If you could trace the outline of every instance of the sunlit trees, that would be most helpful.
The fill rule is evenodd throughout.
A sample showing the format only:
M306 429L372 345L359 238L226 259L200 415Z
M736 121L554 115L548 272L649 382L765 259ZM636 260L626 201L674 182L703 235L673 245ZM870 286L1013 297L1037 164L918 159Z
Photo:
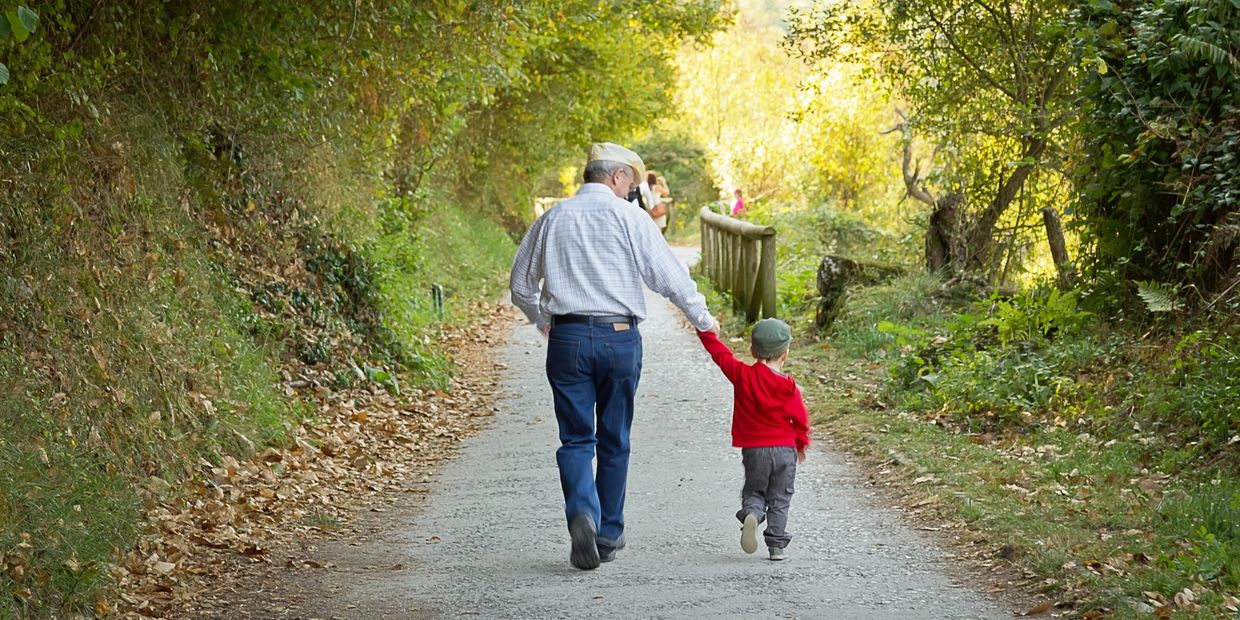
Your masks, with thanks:
M944 246L937 258L928 246L927 259L932 268L983 270L998 278L1018 244L1001 244L997 238L1005 226L1014 240L1041 206L1066 198L1066 182L1057 172L1064 155L1064 129L1074 116L1068 103L1072 48L1063 21L1067 8L1066 1L1016 0L932 0L923 2L823 3L794 15L789 47L808 60L849 60L868 66L911 106L904 127L907 145L915 136L935 148L930 174L918 168L914 156L904 174L910 195L931 205L929 238L941 240ZM1013 205L1021 207L1016 214L1008 213Z
M796 121L801 155L809 165L807 183L811 200L828 202L838 209L858 214L873 226L895 233L905 226L904 219L899 215L900 183L891 173L898 167L899 138L882 133L893 121L892 103L884 91L866 78L864 68L849 63L825 61L815 65L803 80L796 106L790 112Z
M714 176L721 189L730 194L732 188L743 187L748 197L769 197L789 209L826 201L836 208L860 212L878 224L891 228L897 223L893 213L898 196L890 190L900 184L890 176L890 165L898 159L895 139L880 134L894 119L887 97L877 85L869 81L860 66L827 60L809 65L793 59L781 45L785 32L779 25L787 3L767 3L743 10L731 30L716 34L711 48L687 48L679 57L680 87L677 96L680 119L678 125L707 147Z
M708 47L695 46L684 50L678 58L680 81L676 96L681 124L707 149L716 182L728 195L739 186L751 197L765 196L785 199L797 194L801 180L805 177L807 161L800 149L798 129L789 112L795 104L802 75L806 74L805 68L785 55L778 47L779 33L770 27L754 23L742 15L730 29L716 34Z

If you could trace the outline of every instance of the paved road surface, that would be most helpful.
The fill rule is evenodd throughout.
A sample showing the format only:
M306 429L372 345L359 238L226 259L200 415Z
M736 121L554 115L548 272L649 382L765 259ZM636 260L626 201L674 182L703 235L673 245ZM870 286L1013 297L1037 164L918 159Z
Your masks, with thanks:
M380 554L370 545L332 550L341 565L399 561L403 569L332 584L328 616L347 618L394 617L417 618L875 618L1009 618L996 603L945 576L940 550L879 503L840 457L816 445L800 470L791 513L789 559L781 563L767 561L764 551L748 556L738 548L739 527L734 518L741 482L740 452L729 446L730 386L713 365L678 312L660 298L649 297L651 317L641 325L645 348L644 369L638 396L626 517L628 546L615 561L588 573L572 569L554 454L558 439L544 370L545 341L531 326L521 325L498 356L507 366L504 401L491 428L465 444L460 457L445 467L421 513L408 516Z

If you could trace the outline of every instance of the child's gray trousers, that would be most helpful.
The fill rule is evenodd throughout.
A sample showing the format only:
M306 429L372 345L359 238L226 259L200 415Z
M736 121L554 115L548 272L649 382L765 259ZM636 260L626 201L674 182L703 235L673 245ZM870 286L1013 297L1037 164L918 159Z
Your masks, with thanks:
M745 474L745 481L741 496L741 507L736 516L742 523L748 514L753 514L760 523L765 521L767 526L763 536L768 547L786 548L792 538L786 529L791 498L793 494L796 469L796 450L791 447L766 447L762 448L742 448L742 458Z

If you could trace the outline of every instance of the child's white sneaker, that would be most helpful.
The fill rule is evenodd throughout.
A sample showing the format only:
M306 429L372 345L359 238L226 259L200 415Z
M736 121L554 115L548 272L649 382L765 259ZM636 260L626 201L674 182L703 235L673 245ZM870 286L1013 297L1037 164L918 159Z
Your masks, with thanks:
M742 549L745 553L751 554L755 552L757 548L757 531L758 521L755 516L751 514L747 514L743 522L740 544Z
M769 553L769 559L772 561L781 561L786 559L786 550L782 548L774 547L768 547Z

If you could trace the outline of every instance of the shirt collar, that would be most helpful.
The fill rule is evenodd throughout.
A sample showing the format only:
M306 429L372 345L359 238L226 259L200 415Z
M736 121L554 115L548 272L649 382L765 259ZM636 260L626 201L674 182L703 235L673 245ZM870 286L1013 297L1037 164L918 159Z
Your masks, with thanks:
M616 197L610 187L602 183L594 182L590 182L588 183L584 183L578 190L577 195L590 194L604 194L612 197Z

